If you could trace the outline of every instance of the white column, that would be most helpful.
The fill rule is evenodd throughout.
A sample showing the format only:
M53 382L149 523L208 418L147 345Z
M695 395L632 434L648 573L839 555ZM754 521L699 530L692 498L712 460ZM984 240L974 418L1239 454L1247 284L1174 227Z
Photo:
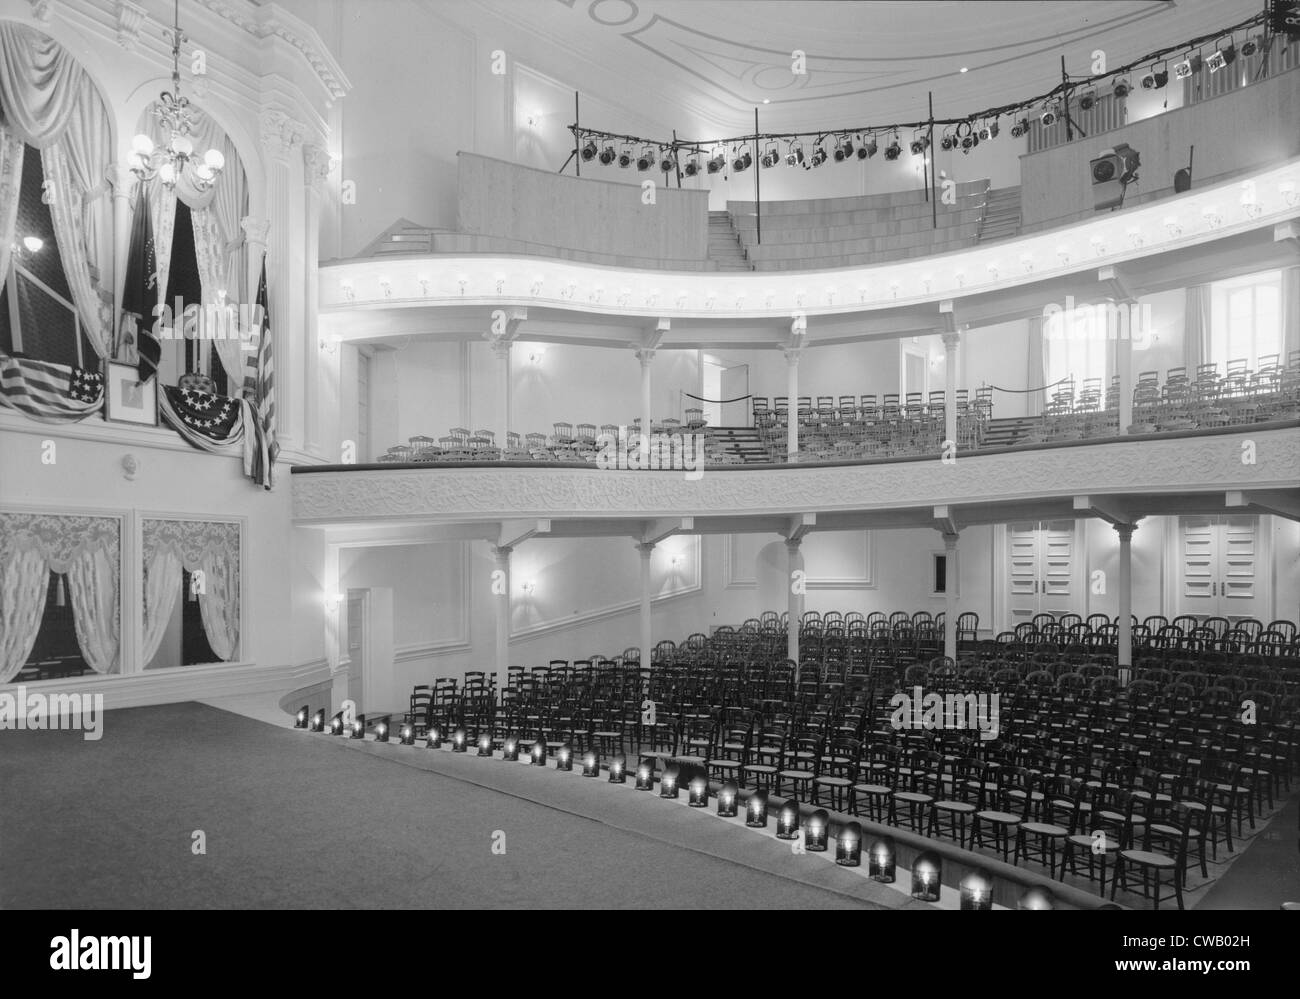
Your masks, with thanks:
M799 392L798 365L802 347L788 347L783 349L787 364L787 397L788 401L787 424L787 461L796 461L799 448L798 396Z
M495 577L502 583L495 591L495 665L498 689L502 689L508 675L509 659L509 633L512 601L510 573L512 546L493 546L492 551L495 563L495 569L503 575Z
M955 333L943 333L942 339L945 350L945 440L957 443L957 405L956 401L958 350L961 334Z
M1108 335L1115 338L1116 373L1119 377L1118 397L1119 435L1126 435L1133 419L1133 411L1132 407L1134 382L1132 366L1132 341L1130 325L1130 307L1128 302L1120 302L1112 309L1108 310Z
M1121 683L1126 684L1132 668L1132 581L1131 538L1136 528L1136 524L1115 524L1115 529L1119 537L1119 574L1117 664L1121 670L1130 671L1121 673Z
M640 408L641 432L649 436L652 432L652 392L651 367L656 351L648 348L638 348L635 353L640 363ZM642 449L644 454L649 445L647 440L646 449Z
M321 375L318 325L319 279L318 275L320 219L323 200L322 194L330 169L330 158L327 150L321 145L310 143L303 146L305 181L304 229L305 235L305 288L304 311L307 340L305 382L305 416L304 449L314 452L320 451L320 398L319 383ZM332 443L330 448L336 450L336 445Z
M801 552L801 540L792 540L786 539L788 562L788 576L787 580L788 600L787 658L795 663L797 681L800 658L799 645L799 636L801 621L804 612L806 579L803 574L804 562Z
M489 335L487 337L491 350L496 358L498 387L498 407L496 420L498 444L503 451L507 445L509 427L512 421L512 383L511 372L512 340L507 336Z
M651 559L655 547L655 543L638 543L636 547L640 557L640 639L641 668L645 669L651 666L653 640L652 636Z
M959 534L955 532L945 532L943 536L945 548L945 614L944 655L955 663L957 657L957 619L959 615L958 590L958 546Z

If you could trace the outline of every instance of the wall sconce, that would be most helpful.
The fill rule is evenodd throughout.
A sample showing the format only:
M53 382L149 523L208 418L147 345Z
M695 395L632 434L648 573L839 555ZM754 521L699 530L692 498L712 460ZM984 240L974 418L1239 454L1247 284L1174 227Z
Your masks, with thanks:
M327 593L324 597L324 606L328 612L334 612L338 610L345 597L341 593Z
M365 736L365 715L359 715L353 722L349 735L349 739L356 740L363 740Z
M391 297L391 281L389 277L385 276L382 276L378 279L378 283L383 293L384 297Z
M891 280L889 283L893 299L897 299L900 285L897 280Z
M414 726L409 723L404 723L401 728L399 734L400 743L405 746L414 746Z
M999 280L999 264L996 260L987 264L987 269L993 281Z
M706 310L713 310L716 299L716 294L712 292L708 292L706 295L705 306Z
M310 732L324 732L325 716L325 711L322 709L314 713L310 719L309 728Z
M676 569L680 565L682 560L681 556L677 554L673 554L670 558L670 567Z
M1104 254L1106 249L1105 239L1099 234L1092 235L1089 241L1095 255L1100 256Z
M521 592L527 597L531 597L535 591L536 586L535 581L529 580L521 583Z
M766 791L760 789L754 791L750 796L747 807L746 816L746 826L753 828L766 828L768 823L767 807L768 803Z
M798 838L800 823L800 818L797 799L791 798L784 803L779 811L776 835L778 839L787 840L793 840Z
M595 778L600 776L599 755L593 751L589 751L584 754L582 774L584 777Z
M626 307L629 303L632 292L631 289L625 288L620 290L617 303L620 308Z
M772 307L776 292L770 289L766 289L764 293L764 308L771 309Z
M669 768L664 773L661 779L660 786L660 798L677 799L679 796L679 790L678 783L679 771L675 768Z
M805 849L809 852L826 852L828 848L829 826L829 814L823 809L818 809L810 816L805 828Z
M941 860L938 855L932 851L926 851L919 855L913 866L911 895L915 899L926 902L934 902L940 899Z
M599 304L604 293L604 288L601 286L597 286L593 291L591 297L591 301L596 304Z
M963 287L965 274L963 270L954 271L954 279L959 287Z
M1134 226L1127 229L1126 234L1131 244L1135 248L1141 248L1144 244L1144 236L1139 228Z
M558 750L556 758L556 769L560 771L572 772L572 750L568 745L564 745Z
M468 751L467 738L467 734L464 728L458 728L453 732L452 741L452 753L465 753Z
M896 883L896 852L893 837L885 836L874 841L869 850L869 863L868 872L870 877L879 883L890 884Z
M828 287L825 289L826 299L826 304L829 306L833 306L836 292L836 289L832 287Z
M527 360L530 365L536 366L540 366L545 355L545 348L539 345L530 349Z
M981 868L972 872L962 879L960 886L960 907L962 911L992 911L992 877L987 871Z
M1216 229L1222 224L1223 220L1222 216L1217 207L1213 205L1207 205L1202 209L1202 214L1209 228Z
M645 299L647 307L654 307L656 304L660 294L659 289L652 289Z
M926 274L922 276L922 283L925 291L928 295L930 293L933 279L933 274Z
M1063 266L1068 266L1070 259L1070 252L1068 247L1064 245L1057 246L1056 252Z
M321 351L331 355L337 354L340 341L340 337L336 334L328 337L322 337L319 341L319 347Z
M1034 268L1034 260L1032 255L1026 253L1020 256L1020 262L1023 268L1026 273L1031 273Z
M676 298L676 308L680 310L685 308L688 296L686 291L678 291Z
M1050 910L1055 909L1051 892L1039 887L1031 887L1018 898L1017 910Z
M346 301L353 301L355 298L354 287L351 279L342 279L339 285L344 297Z
M1181 224L1176 216L1168 216L1162 221L1165 227L1170 236L1175 238L1180 237L1183 231Z
M499 295L503 294L504 285L507 279L506 274L499 273L494 276L495 286L495 293Z
M738 294L735 299L735 310L740 311L743 309L745 298L744 294Z
M688 803L690 807L703 808L708 806L708 782L703 776L696 776L690 781Z
M650 766L642 762L638 767L636 777L635 790L649 791L653 790L653 775Z
M737 816L737 806L738 788L734 782L725 782L719 792L717 802L717 814L721 817L731 818Z
M841 827L837 837L836 862L839 866L860 867L862 831L861 826L858 822L849 822Z
M309 713L309 708L305 705L298 710L295 716L294 729L305 729L308 727Z
M859 296L859 304L865 304L866 299L868 292L868 288L864 287L860 287L857 289Z
M517 762L519 755L519 748L517 739L512 736L508 736L503 745L503 759L509 762Z
M1288 180L1284 181L1279 184L1279 193L1288 207L1295 207L1300 199L1298 195L1296 182Z
M477 756L481 758L491 757L493 753L492 744L492 740L490 734L484 733L479 736L477 748Z
M428 275L420 275L417 279L422 291L422 295L427 296L429 291L429 284L432 282Z
M468 275L461 274L456 277L460 295L464 296L466 292L466 288L469 281Z
M426 748L431 749L440 749L443 741L441 726L435 723L429 727L426 740Z
M608 782L615 784L626 784L626 758L619 756L612 759L610 765Z

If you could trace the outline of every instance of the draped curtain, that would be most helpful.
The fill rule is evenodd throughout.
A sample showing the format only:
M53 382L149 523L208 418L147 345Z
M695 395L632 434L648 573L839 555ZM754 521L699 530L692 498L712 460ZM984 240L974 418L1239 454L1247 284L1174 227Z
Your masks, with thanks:
M145 519L142 526L142 539L145 564L145 644L143 662L147 665L157 655L180 588L182 568L197 576L193 584L198 598L200 615L208 643L221 662L238 658L240 634L240 597L239 593L240 527L235 523Z
M239 639L238 617L237 566L233 565L228 554L216 548L209 548L204 551L201 563L204 585L198 596L202 621L209 645L222 661L229 661L235 658Z
M146 567L144 601L144 636L141 662L146 666L157 654L172 614L182 577L182 559L178 547L174 543L159 546Z
M69 592L78 644L84 660L97 674L113 671L117 664L119 649L119 617L117 613L117 577L111 556L103 540L80 546L67 569Z
M39 631L48 592L48 570L46 558L39 545L27 538L26 543L13 543L5 549L0 570L0 683L8 683L19 671L30 655Z
M93 83L71 54L53 39L13 22L0 22L0 108L9 134L0 147L9 147L14 140L40 149L46 181L44 196L50 208L61 262L83 328L96 353L102 357L110 352L112 322L112 208L104 175L112 157L111 123ZM10 150L0 148L0 231L5 247L0 262L6 264L12 241L17 192L6 191L4 172L9 171L11 184L21 175L9 170ZM21 166L21 155L14 159Z
M25 148L21 139L0 120L0 282L7 280L12 246L14 241L17 212L19 201L23 160Z
M1300 266L1282 269L1281 282L1282 361L1285 362L1291 352L1300 349Z
M1212 361L1211 333L1212 321L1211 289L1208 284L1188 287L1185 291L1185 305L1183 335L1184 364L1189 378L1195 379L1197 366Z

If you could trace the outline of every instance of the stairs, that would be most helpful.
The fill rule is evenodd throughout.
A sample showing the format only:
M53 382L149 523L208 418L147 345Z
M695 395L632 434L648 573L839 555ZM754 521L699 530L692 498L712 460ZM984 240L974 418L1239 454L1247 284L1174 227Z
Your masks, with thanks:
M748 271L753 269L747 258L739 237L732 224L730 212L724 211L709 211L708 228L708 258L715 263L718 271Z
M709 434L730 453L739 455L744 463L749 464L764 463L768 461L767 453L758 436L757 430L752 427L709 427Z
M981 221L977 238L978 244L1012 237L1019 234L1021 225L1021 188L1018 186L1009 188L991 189L987 193L984 212Z

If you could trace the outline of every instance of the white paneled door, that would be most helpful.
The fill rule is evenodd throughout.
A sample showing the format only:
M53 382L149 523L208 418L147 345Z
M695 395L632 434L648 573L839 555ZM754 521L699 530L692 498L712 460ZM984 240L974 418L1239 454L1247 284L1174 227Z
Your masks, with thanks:
M1234 622L1243 618L1255 618L1267 621L1269 617L1267 593L1268 574L1264 569L1267 563L1260 550L1264 538L1258 517L1243 515L1225 516L1192 516L1180 518L1179 533L1179 564L1180 576L1178 613L1201 617L1220 616Z
M1007 525L1008 547L1008 625L1011 629L1041 613L1062 614L1071 611L1083 613L1076 579L1078 543L1075 520L1032 522Z

